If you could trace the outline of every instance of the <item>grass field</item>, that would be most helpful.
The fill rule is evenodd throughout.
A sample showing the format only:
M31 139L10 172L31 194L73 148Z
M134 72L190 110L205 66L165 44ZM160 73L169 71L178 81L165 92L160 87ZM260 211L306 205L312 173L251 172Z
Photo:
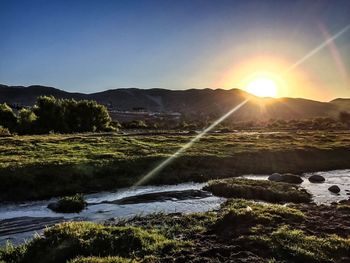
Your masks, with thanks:
M35 199L79 192L88 192L132 185L143 175L190 140L194 135L179 134L142 135L98 134L50 135L20 136L0 138L0 200L8 200ZM291 172L298 173L310 171L350 168L350 132L301 131L297 132L272 133L268 132L244 132L221 134L209 134L196 143L180 157L157 176L151 179L148 183L176 183L192 180L199 181L251 173Z

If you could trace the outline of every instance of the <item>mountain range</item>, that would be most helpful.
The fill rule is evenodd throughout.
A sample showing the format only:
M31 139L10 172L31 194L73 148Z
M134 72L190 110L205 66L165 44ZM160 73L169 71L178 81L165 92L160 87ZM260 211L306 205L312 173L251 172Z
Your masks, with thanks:
M108 90L89 94L68 92L51 87L36 85L26 87L20 86L14 86L0 85L0 103L17 104L19 105L30 106L34 105L37 97L45 95L49 96L51 95L57 98L70 98L78 100L83 99L95 100L100 103L107 105L110 110L132 110L136 108L154 112L177 112L187 115L202 117L218 117L225 113L243 101L248 100L244 106L231 117L238 120L291 119L300 119L320 117L337 117L340 111L350 111L350 99L344 98L335 99L329 102L322 102L299 98L260 98L238 89L222 90L224 89L196 89L180 90L127 88Z

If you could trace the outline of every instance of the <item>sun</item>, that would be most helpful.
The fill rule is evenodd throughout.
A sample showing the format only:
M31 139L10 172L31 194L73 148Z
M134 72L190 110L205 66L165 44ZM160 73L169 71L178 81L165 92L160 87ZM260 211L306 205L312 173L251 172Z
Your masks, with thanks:
M276 82L272 79L268 78L265 78L261 77L263 78L257 78L249 82L245 88L246 91L256 96L263 97L276 97L277 93L277 86Z

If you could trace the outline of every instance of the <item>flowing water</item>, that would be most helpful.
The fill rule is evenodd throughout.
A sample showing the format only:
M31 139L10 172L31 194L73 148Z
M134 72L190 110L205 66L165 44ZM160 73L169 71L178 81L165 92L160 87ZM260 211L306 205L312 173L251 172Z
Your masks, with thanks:
M179 198L173 197L150 201L141 199L137 202L129 204L119 204L107 203L129 197L155 193L181 192L186 193L190 190L200 190L206 184L198 183L185 183L177 185L149 186L141 186L133 188L118 189L117 191L109 192L103 192L85 195L85 198L89 205L85 210L78 214L77 213L67 214L56 213L47 208L48 204L58 200L54 198L49 200L27 202L12 204L0 204L0 247L8 240L14 243L19 243L32 237L34 233L41 233L45 226L49 226L59 222L70 220L84 220L97 222L101 222L113 218L130 218L137 215L143 215L160 212L165 213L170 213L179 212L183 213L202 212L219 208L220 204L226 199L213 196L207 193L199 196L188 196L184 198ZM326 204L350 198L350 170L336 170L326 172L308 173L303 175L304 182L300 185L313 195L313 202ZM324 176L326 180L324 183L310 183L307 178L313 174L318 174ZM332 185L338 185L342 191L338 194L333 194L327 190ZM245 178L267 180L268 175L246 175Z
M126 188L111 192L103 192L85 195L86 202L91 204L79 214L75 213L66 214L56 213L47 208L48 204L58 200L54 198L49 200L0 205L0 246L8 240L14 243L18 243L31 237L35 232L39 232L47 225L52 225L58 222L69 220L85 220L89 221L100 222L113 218L130 218L139 215L143 215L160 212L165 213L170 213L179 212L183 213L202 212L218 208L225 199L216 197L211 195L202 197L198 196L186 200L174 198L169 200L119 205L110 203L103 203L122 199L127 197L153 193L175 191L198 190L202 188L205 184L197 183L186 183L177 185L149 186L140 186L132 189Z
M333 202L337 202L341 200L348 199L350 198L350 170L333 170L335 171L320 172L310 173L306 173L302 175L303 181L300 186L306 189L313 197L313 201L318 204L330 204ZM320 175L325 178L325 182L321 183L311 183L308 179L310 176L315 174ZM246 175L248 176L243 176L244 178L260 180L267 180L268 175ZM333 185L337 185L341 190L339 194L332 193L327 189Z

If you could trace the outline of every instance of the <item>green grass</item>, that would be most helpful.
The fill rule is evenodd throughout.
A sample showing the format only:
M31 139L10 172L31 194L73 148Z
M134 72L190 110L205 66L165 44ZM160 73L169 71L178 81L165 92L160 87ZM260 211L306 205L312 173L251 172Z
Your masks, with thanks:
M116 225L125 226L141 226L147 229L156 229L162 233L165 237L172 239L185 239L189 236L193 234L199 234L207 231L208 227L214 224L217 220L218 216L216 212L207 212L205 213L197 213L177 215L169 215L162 213L158 213L152 214L145 216L137 216L131 219L118 221Z
M262 180L254 180L246 179L228 178L230 179L225 179L209 181L208 185L203 189L211 192L215 195L228 198L240 198L257 200L261 200L274 203L293 202L298 203L311 201L311 195L306 192L305 190L301 189L294 185L286 183L274 182Z
M132 259L128 259L119 257L78 257L68 262L69 263L136 263L140 262L140 261Z
M234 211L237 215L240 214L247 214L251 213L253 215L257 218L265 219L269 222L273 221L277 221L282 218L289 219L295 221L299 221L304 219L305 215L299 210L295 208L289 207L284 205L259 203L254 202L243 199L230 199L221 206L221 210L225 212L225 213Z
M271 250L275 258L278 258L286 262L338 262L342 258L349 257L350 253L350 238L342 238L336 235L329 235L321 237L306 234L300 230L291 229L285 226L284 226L271 233L271 235L259 236L254 236L253 239L263 243Z
M222 236L235 236L246 235L252 233L257 233L261 234L269 231L280 224L290 222L301 222L305 219L305 215L300 210L282 205L272 204L263 204L245 200L243 199L231 199L224 203L221 208L220 213L215 223L210 227L213 233Z
M18 247L7 246L0 256L0 260L11 263L24 263L28 262L44 263L48 262L55 263L65 262L68 260L73 259L79 256L97 256L101 257L112 256L119 256L125 258L141 258L151 255L157 256L174 251L188 244L184 242L173 240L167 238L156 230L146 230L139 227L127 226L106 226L99 224L87 222L70 222L56 225L46 230L43 237L37 237L28 243Z
M142 176L193 138L193 135L170 134L166 135L129 135L107 134L84 134L62 135L53 134L51 135L19 136L0 138L0 201L7 200L40 199L55 196L70 195L79 192L90 192L129 186L136 182ZM349 168L350 158L350 132L328 132L314 131L312 132L287 132L279 133L257 132L222 134L211 134L207 135L197 142L180 157L147 183L157 184L174 183L189 181L202 181L250 173L262 173L285 172L299 173L309 171Z
M60 135L50 135L18 136L11 137L0 138L0 147L1 151L0 160L0 167L19 167L38 164L70 164L89 163L91 162L103 164L112 160L129 159L144 157L163 157L171 155L184 144L190 140L192 136L186 135L157 135L153 136L141 135L117 135L110 134L106 135L94 134ZM311 148L326 149L333 149L339 147L350 147L350 133L340 132L327 132L315 131L313 132L258 133L240 133L207 135L187 151L186 155L199 156L208 156L228 157L240 152L252 152L262 150L270 150L279 151L293 149L307 149Z

